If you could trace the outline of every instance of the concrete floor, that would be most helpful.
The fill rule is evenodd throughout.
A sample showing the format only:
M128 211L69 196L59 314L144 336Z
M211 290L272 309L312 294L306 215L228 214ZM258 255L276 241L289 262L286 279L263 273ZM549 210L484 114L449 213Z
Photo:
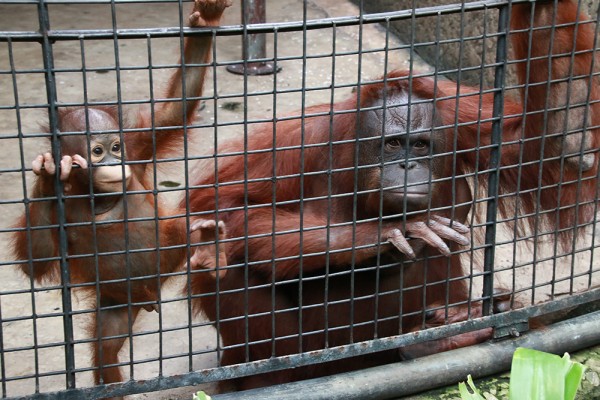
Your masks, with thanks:
M8 250L9 235L6 231L21 212L24 187L31 185L32 175L27 172L24 183L20 170L48 146L44 140L33 136L40 132L39 123L46 119L43 108L36 107L47 102L39 44L13 43L12 55L17 73L15 95L11 74L8 43L0 43L0 145L5 152L0 161L0 310L2 343L5 351L35 344L45 347L37 352L27 350L6 352L0 361L8 379L37 374L48 374L36 382L33 378L7 381L5 396L19 396L34 393L37 387L42 392L64 389L64 376L51 374L64 367L64 349L59 345L52 345L63 340L60 291L51 288L34 294L13 292L29 290L31 284L12 268L13 257ZM350 85L360 80L378 77L392 69L408 69L410 65L409 53L403 50L392 50L386 56L386 32L378 26L365 25L362 35L362 50L366 52L359 58L353 53L359 49L360 36L358 27L337 28L334 42L332 29L292 33L280 33L277 39L277 57L294 59L279 61L282 71L276 75L244 78L229 73L221 66L208 76L206 96L220 95L219 100L207 100L199 116L200 123L229 124L218 128L217 144L243 133L244 85L248 94L270 92L275 88L292 92L278 95L274 111L272 94L260 94L247 98L247 121L297 113L302 104L301 88L316 88L304 93L306 106L330 101L332 78L337 86ZM163 294L163 314L141 312L133 330L148 333L133 339L132 347L133 358L137 363L132 370L124 369L125 374L135 379L149 379L161 374L167 376L217 366L215 328L204 323L201 317L189 320L186 300L178 300L184 277L173 278ZM533 252L521 243L516 249L512 244L512 235L506 232L502 238L510 243L497 247L497 267L497 284L519 292L519 300L525 304L548 300L550 294L569 293L571 284L574 290L586 289L590 281L600 284L600 271L590 258L590 251L581 251L573 261L570 256L557 257L556 264L550 261L536 263L533 275ZM109 4L84 5L50 5L50 16L52 29L79 29L112 28ZM151 3L143 5L134 3L116 6L118 28L177 26L179 8L174 4ZM0 30L36 30L38 20L35 6L0 4ZM122 70L120 77L123 100L145 100L149 98L148 70ZM87 95L90 100L115 100L117 96L116 73L87 73ZM359 14L357 8L346 1L314 0L307 3L307 19ZM85 41L85 67L115 67L114 44L109 41ZM83 78L79 71L57 73L58 100L63 103L83 101ZM302 19L303 0L282 0L267 3L267 21L272 22L296 21ZM119 46L120 66L144 66L149 64L146 40L121 40ZM56 68L81 68L80 43L58 42L53 46ZM190 134L189 157L211 155L214 150L214 128L202 128ZM156 39L151 41L153 65L174 63L177 59L178 39ZM218 37L216 44L216 62L223 62L240 59L240 37ZM171 181L182 183L185 172L183 163L174 162L159 171L158 182ZM157 394L134 395L129 398L189 398L197 388L181 388ZM75 347L77 369L90 366L88 344L80 344ZM78 340L90 337L82 328L89 314L75 316L75 335ZM238 24L240 17L239 1L227 11L224 24ZM93 385L90 372L77 373L77 387L85 387ZM50 317L35 320L5 321L16 317L32 315L34 303L36 314L46 314ZM169 71L164 69L153 71L154 82L164 82ZM90 309L87 300L74 296L76 310ZM335 88L335 99L342 99L350 93L351 87ZM163 195L165 202L176 202L182 191ZM302 57L304 39L307 54L316 57L307 59L304 71ZM19 120L15 111L3 108L15 106L17 93L20 107ZM478 257L471 257L475 262L464 264L479 272ZM123 361L130 356L130 349L127 345L120 354ZM539 254L552 255L552 246L542 247ZM575 246L582 249L591 240L589 235ZM479 293L482 282L474 278L474 293ZM395 47L399 42L387 35L388 47ZM559 283L553 287L550 283L554 269ZM190 174L201 173L199 165L190 167ZM427 69L425 65L414 59L415 69ZM581 276L571 282L571 267ZM273 36L269 35L269 54L273 54ZM215 387L209 384L200 388L214 393ZM161 351L164 361L143 361L158 357ZM332 66L332 51L336 53L334 70ZM14 137L19 131L23 133L22 141ZM205 353L189 357L190 351Z

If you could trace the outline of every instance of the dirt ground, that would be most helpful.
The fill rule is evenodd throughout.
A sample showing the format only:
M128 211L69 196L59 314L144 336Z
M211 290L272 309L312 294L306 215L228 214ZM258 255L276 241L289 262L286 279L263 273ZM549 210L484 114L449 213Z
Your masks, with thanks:
M0 147L4 153L0 161L0 344L5 351L0 358L0 370L6 378L4 396L17 396L64 389L65 375L53 373L64 368L63 332L60 291L53 287L30 294L31 283L12 268L13 256L8 249L10 226L23 209L21 202L33 176L31 172L21 173L38 153L47 149L46 141L39 137L39 123L46 119L43 105L47 102L40 45L33 43L0 43ZM385 51L386 45L394 49L399 43L378 26L365 25L361 36L357 27L337 29L334 37L332 29L278 34L276 52L282 71L276 75L244 78L227 72L224 66L215 67L208 77L205 106L200 112L200 123L208 125L190 133L189 158L205 158L190 162L188 169L183 162L174 162L159 171L158 182L172 181L182 184L186 173L193 175L211 169L214 146L244 132L244 106L247 112L248 127L259 118L287 115L302 108L302 87L314 89L304 93L305 106L328 102L331 98L330 84L335 84L335 99L342 99L350 93L352 87L337 87L380 76L391 69L409 69L409 53L403 50ZM145 332L122 350L121 359L133 356L136 363L132 369L124 369L125 374L135 379L149 379L161 374L167 376L217 366L217 332L200 317L190 318L187 301L178 294L186 278L175 277L163 293L163 314L142 312L134 327L135 332ZM554 254L552 246L512 245L513 234L508 229L498 240L509 244L497 246L496 284L517 292L519 300L525 304L546 300L600 283L600 269L592 258L593 237L591 232L574 245L579 251L574 259L569 255L546 259ZM147 68L125 69L149 65L147 40L120 40L118 44L119 63L124 69L118 78L114 71L88 72L85 80L88 100L115 100L119 81L123 100L148 100L150 91ZM56 74L59 103L83 102L82 54L79 42L56 42L53 48L56 68L63 70ZM81 29L112 28L109 4L50 5L50 20L52 29ZM178 6L159 2L148 4L121 4L116 7L118 28L170 27L178 25ZM37 31L38 18L35 6L0 4L0 30ZM113 41L85 40L85 68L115 68L115 50ZM308 2L307 19L359 14L356 7L344 1L316 0ZM302 18L302 0L285 0L267 3L267 21L272 22L296 21ZM174 63L178 57L178 39L152 39L152 64L159 65ZM221 63L239 59L241 55L241 37L218 37L216 43L216 62ZM181 388L164 392L130 396L134 398L191 398L192 388ZM75 345L77 369L90 366L89 343ZM90 337L82 327L90 313L75 315L75 338L82 339ZM239 1L226 14L224 25L238 24L240 19ZM479 258L467 253L467 266L474 275L481 271ZM84 387L93 385L91 372L79 372L76 386ZM166 203L174 203L184 194L183 190L161 195ZM153 70L153 82L165 82L169 69ZM74 295L75 310L90 309L87 300ZM476 276L473 280L474 297L480 292L481 282ZM273 54L273 36L268 36L269 54ZM214 393L214 386L208 383L200 388ZM428 68L417 60L413 60L416 69ZM302 61L304 40L309 58ZM274 103L271 92L275 87L279 92ZM33 345L41 347L36 351L21 348ZM360 48L364 53L360 58L353 54ZM13 81L11 58L17 73ZM209 126L216 122L218 126L215 141L215 129ZM152 361L161 354L163 362ZM36 380L34 374L45 375Z

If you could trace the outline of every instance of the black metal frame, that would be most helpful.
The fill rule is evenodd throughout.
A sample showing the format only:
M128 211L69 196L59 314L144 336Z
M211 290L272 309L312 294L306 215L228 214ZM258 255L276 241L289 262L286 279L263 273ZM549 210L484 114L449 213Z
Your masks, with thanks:
M499 162L502 122L504 117L503 102L506 88L505 71L509 63L507 57L508 20L512 4L527 1L486 0L376 14L308 20L305 2L303 20L283 23L266 23L241 26L224 26L215 30L182 28L154 29L122 29L52 30L49 23L48 5L74 2L55 0L7 0L0 4L26 4L37 5L39 20L39 31L0 31L0 42L7 43L10 68L0 73L12 77L15 100L15 106L0 105L0 110L15 110L19 126L15 128L15 134L0 134L0 139L19 139L21 143L21 166L0 169L0 173L20 173L23 181L23 199L0 200L0 205L28 203L33 200L26 197L25 175L31 172L24 157L23 136L20 119L21 105L18 98L17 74L45 73L47 103L25 107L47 109L54 157L58 159L61 154L57 121L57 95L55 74L62 72L82 72L85 76L85 72L106 70L85 67L85 41L91 39L113 40L115 48L116 64L117 80L120 86L119 72L129 69L148 69L152 89L152 61L148 60L150 67L120 67L118 60L118 40L146 39L151 59L151 39L166 37L180 38L181 46L186 35L240 36L246 38L252 34L268 33L274 35L276 50L278 33L289 32L304 32L303 57L279 57L277 52L271 57L256 61L273 63L276 70L280 62L295 60L306 65L307 59L311 58L306 49L306 34L307 30L332 29L334 38L333 54L337 54L335 46L335 30L340 27L379 23L389 28L390 22L402 20L411 21L421 17L454 14L499 9L498 33L486 33L477 39L485 40L492 38L497 41L496 59L493 65L484 65L495 69L494 88L485 90L494 93L493 131L489 188L486 199L476 199L487 204L487 213L485 221L485 242L480 248L484 249L483 290L484 318L397 336L381 338L313 352L252 362L239 366L217 367L200 371L191 371L191 357L199 352L193 349L190 339L189 354L179 355L189 358L190 372L176 376L159 376L149 380L86 388L77 388L76 373L82 371L75 366L74 345L89 342L94 339L78 340L74 337L73 316L90 310L76 311L71 304L71 290L78 285L70 284L62 182L56 178L59 224L61 277L63 284L51 287L62 291L62 312L46 315L37 314L35 308L35 293L50 287L38 288L31 281L31 290L22 291L0 290L0 377L2 397L11 396L6 384L14 380L36 378L36 390L27 398L96 398L108 395L124 395L191 385L312 364L390 349L493 326L500 335L514 333L518 326L532 317L600 300L600 290L596 289L557 300L500 314L490 315L494 283L496 234L497 214ZM39 371L37 349L44 347L37 344L36 319L57 316L63 317L65 341L46 346L65 346L65 367L47 374ZM18 42L36 42L42 45L44 67L35 70L17 71L13 57L13 45ZM6 348L2 325L23 320L33 320L34 345L26 348ZM82 68L55 68L53 57L53 44L57 41L79 41L82 54ZM5 353L32 349L36 354L35 376L13 376L6 370ZM30 292L33 311L31 316L8 318L2 317L2 296ZM302 91L301 109L305 108L304 92L311 90L331 89L332 104L335 89L350 86L333 84L317 88L306 88L304 75L301 90L273 87L273 91L251 95L274 94L272 117L264 121L277 120L277 94ZM64 374L66 379L65 390L53 393L39 393L39 377ZM181 0L91 0L84 3L110 4L114 25L116 20L115 5L123 3L172 2L178 4L181 18L185 15L185 6ZM213 126L216 132L220 126L234 125L238 123L219 123L215 99L214 114L216 119ZM593 239L590 248L579 249L573 244L572 253L589 250L593 255L596 245ZM254 123L245 111L243 126L244 133L249 132L249 123ZM244 105L249 101L248 78L244 78ZM186 172L184 194L189 201L190 182ZM120 106L141 103L121 100L120 96L116 102L108 102ZM0 268L9 268L16 262L10 259L0 262ZM218 61L211 65L212 69L237 63ZM422 43L411 43L403 47L412 51ZM589 279L600 270L590 265ZM446 40L463 44L465 37ZM2 227L0 233L7 234L15 229ZM153 160L156 164L180 159ZM359 43L359 77L362 47ZM207 325L190 323L189 333L193 327ZM334 59L331 72L334 77L336 65ZM162 363L164 359L161 354L156 360ZM130 331L130 339L139 334ZM460 85L461 67L457 71ZM187 148L183 159L188 160ZM310 116L303 112L299 118ZM187 321L193 321L190 313ZM359 37L362 43L362 28ZM357 82L359 87L366 82ZM159 189L166 192L174 189ZM163 334L162 325L158 333ZM245 210L251 207L246 203ZM154 104L155 98L148 102Z

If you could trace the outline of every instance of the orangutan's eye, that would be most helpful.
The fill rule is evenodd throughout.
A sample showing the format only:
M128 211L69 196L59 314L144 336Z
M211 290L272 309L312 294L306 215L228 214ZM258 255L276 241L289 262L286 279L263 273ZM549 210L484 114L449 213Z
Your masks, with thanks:
M393 138L395 139L390 139L385 142L385 148L392 151L397 149L400 148L401 148L402 144L401 139L397 138Z
M413 144L413 148L417 149L418 150L423 150L428 148L428 143L422 140L418 140Z

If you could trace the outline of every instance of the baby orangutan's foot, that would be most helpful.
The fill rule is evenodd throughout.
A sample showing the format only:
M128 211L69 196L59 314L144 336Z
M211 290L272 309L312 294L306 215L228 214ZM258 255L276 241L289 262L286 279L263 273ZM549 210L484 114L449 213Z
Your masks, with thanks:
M190 231L190 237L193 232L199 231L200 235L199 241L200 245L196 247L194 253L190 259L190 266L192 270L197 269L204 269L211 270L210 274L215 277L223 278L228 270L224 269L227 266L226 247L222 240L226 239L226 229L223 221L200 219L191 224Z

